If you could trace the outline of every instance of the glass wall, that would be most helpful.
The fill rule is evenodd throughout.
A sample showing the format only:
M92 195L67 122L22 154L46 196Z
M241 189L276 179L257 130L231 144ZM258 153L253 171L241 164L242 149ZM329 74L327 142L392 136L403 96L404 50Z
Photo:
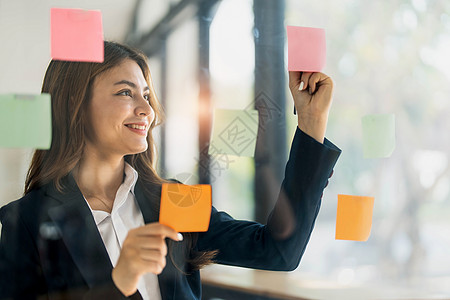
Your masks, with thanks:
M449 290L450 260L448 255L450 248L450 134L450 104L448 100L450 93L450 2L421 0L405 1L309 1L287 0L286 25L295 25L325 28L327 37L327 65L324 71L335 80L335 92L327 136L344 150L329 186L326 190L317 223L301 265L296 272L305 272L350 286L381 282L385 285L399 285L420 281L423 288L436 291ZM367 242L334 241L337 194L366 195L376 197L371 236ZM394 113L396 118L396 149L390 158L378 159L363 159L361 119L365 114Z
M443 294L450 295L450 170L450 0L400 0L390 1L336 0L307 1L303 0L286 0L285 25L318 27L326 29L327 45L327 64L324 72L332 77L335 84L334 101L328 125L327 137L343 150L323 197L321 209L309 244L298 269L287 275L294 280L320 280L320 288L326 288L325 281L337 287L378 286L411 286ZM199 153L198 141L199 129L199 22L194 16L168 35L165 56L157 55L150 58L150 66L157 93L160 98L165 84L164 107L166 112L164 166L159 168L165 178L175 178L188 183L198 183ZM253 0L221 0L211 24L210 33L210 75L212 108L245 109L254 101L254 78L255 60ZM222 168L211 167L211 183L213 187L213 205L239 219L254 219L254 163L252 158L230 156L228 161L218 161ZM367 242L335 240L337 193L375 197L375 203L371 236ZM363 158L361 119L365 114L394 113L396 120L396 148L391 157L380 159ZM42 41L31 40L40 54L39 59L25 59L26 65L13 74L11 63L23 59L10 48L0 51L6 71L1 73L0 92L17 92L29 67L34 70L24 87L27 92L38 93L46 62L48 50ZM31 150L0 149L0 206L20 196L31 154ZM143 33L156 24L177 1L149 1L141 1L137 31ZM13 8L17 16L24 6L0 1L0 22L3 36L13 37L6 25L21 31L11 16L5 18ZM298 119L292 115L292 98L288 88L286 73L286 105L286 136L289 149ZM121 40L125 34L115 37L111 24L118 15L116 11L105 19L105 38ZM32 37L30 32L17 48L24 49ZM161 153L161 130L157 129L157 144ZM47 2L45 12L51 6Z
M450 170L449 153L450 105L447 99L450 94L450 57L447 53L450 48L450 4L445 1L365 1L357 0L335 1L330 0L313 2L286 0L285 25L293 25L325 28L327 38L327 64L324 72L331 76L335 83L334 101L328 126L327 137L344 150L324 195L321 209L309 244L299 268L289 276L326 280L341 286L377 285L394 286L420 281L425 289L446 290L444 282L450 277L450 260L447 254L450 249ZM210 29L210 71L213 108L244 109L254 100L254 70L253 1L225 0L220 3ZM194 173L197 167L198 102L198 88L195 81L196 39L185 36L196 36L196 26L186 25L169 46L169 95L167 101L167 173L173 176L183 173ZM231 157L225 169L211 172L215 207L228 212L236 218L252 219L254 210L253 191L254 164L251 158ZM371 236L367 242L358 242L335 240L337 194L375 196L375 203ZM396 149L390 158L368 159L363 158L361 118L366 114L393 113L396 118ZM296 117L286 113L288 148L296 126ZM286 106L289 113L293 106L291 95L286 85ZM179 148L187 149L181 156Z
M328 126L327 137L339 146L343 152L325 194L314 232L299 268L291 276L304 276L334 282L340 286L349 287L362 285L405 286L417 281L423 282L423 289L445 291L450 269L450 260L447 255L450 248L449 227L450 204L449 121L450 105L447 99L450 94L450 59L447 53L450 48L450 2L425 0L369 2L361 0L308 2L293 0L286 2L286 14L285 25L309 26L325 28L327 37L327 65L324 72L331 76L335 83L334 101ZM252 1L222 1L212 23L210 57L213 104L215 108L243 109L253 100L254 64L253 22ZM253 164L251 159L233 157L234 162L214 178L213 186L215 206L231 213L234 217L251 219L253 215ZM367 243L335 240L337 194L366 195L376 197L371 235ZM396 118L396 148L391 157L380 159L363 159L361 119L365 114L394 113ZM287 140L290 144L296 124L296 118L286 114ZM287 89L287 112L292 106L291 94Z

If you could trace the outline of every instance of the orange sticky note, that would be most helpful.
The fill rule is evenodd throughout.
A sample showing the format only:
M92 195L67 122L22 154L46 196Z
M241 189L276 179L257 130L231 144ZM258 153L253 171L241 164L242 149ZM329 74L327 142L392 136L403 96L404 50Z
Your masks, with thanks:
M103 62L104 57L103 32L101 12L96 10L68 9L64 8L51 8L51 57L56 60L95 62Z
M374 197L345 195L338 195L337 215L336 222L336 230L335 239L343 240L366 241L369 237L371 230L374 201Z
M161 196L160 215L159 222L172 228L179 232L204 232L208 230L210 220L212 205L212 195L211 186L203 184L199 185L187 185L175 183L171 184L165 182L162 186Z
M326 47L325 30L320 28L303 27L293 26L287 26L288 50L288 71L294 71L317 72L322 71L325 66L326 58Z

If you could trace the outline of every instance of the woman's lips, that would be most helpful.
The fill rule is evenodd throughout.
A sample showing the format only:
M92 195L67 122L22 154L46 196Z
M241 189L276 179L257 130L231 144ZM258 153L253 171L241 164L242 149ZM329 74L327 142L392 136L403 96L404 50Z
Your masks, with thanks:
M134 123L132 124L126 124L125 126L132 131L139 134L143 136L146 136L147 134L147 125L145 124L138 124Z

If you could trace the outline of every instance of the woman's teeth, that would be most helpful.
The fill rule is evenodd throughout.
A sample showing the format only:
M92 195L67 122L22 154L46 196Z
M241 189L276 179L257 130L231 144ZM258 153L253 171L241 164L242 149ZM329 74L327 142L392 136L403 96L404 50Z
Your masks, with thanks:
M130 124L126 125L126 126L134 129L145 130L146 126L143 125Z

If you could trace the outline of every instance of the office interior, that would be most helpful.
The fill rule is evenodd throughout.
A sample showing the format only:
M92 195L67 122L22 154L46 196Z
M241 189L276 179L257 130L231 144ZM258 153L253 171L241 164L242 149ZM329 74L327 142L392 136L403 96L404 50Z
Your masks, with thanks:
M50 58L50 8L56 7L102 10L104 39L126 43L141 50L148 56L154 87L166 113L165 124L157 129L158 172L165 178L174 178L189 184L211 184L213 191L213 205L236 218L265 222L276 199L258 192L258 187L268 183L258 167L263 162L272 172L271 184L279 190L290 145L297 125L288 84L286 25L325 28L328 58L323 72L333 77L335 88L326 136L343 150L322 200L322 204L311 238L298 268L291 272L270 272L215 265L202 269L204 299L450 299L450 93L450 2L446 0L406 0L384 1L344 0L305 1L301 0L69 0L63 2L54 0L0 0L0 93L39 94L43 77ZM210 140L214 109L247 109L260 100L273 104L276 109L267 111L270 121L264 131L263 157L220 157L208 155L205 148ZM337 194L372 196L375 200L370 238L365 242L335 240ZM361 118L367 114L395 114L395 149L390 157L369 160L363 156ZM21 197L33 149L0 148L0 207Z

